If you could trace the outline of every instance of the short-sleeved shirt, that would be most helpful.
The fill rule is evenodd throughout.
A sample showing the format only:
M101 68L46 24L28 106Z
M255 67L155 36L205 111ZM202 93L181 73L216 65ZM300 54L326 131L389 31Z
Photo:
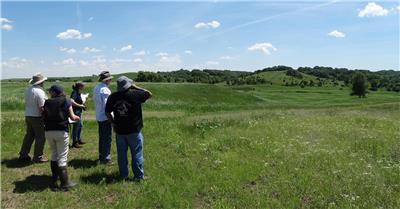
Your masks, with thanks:
M124 91L116 92L110 95L107 102L105 112L109 113L113 112L114 116L115 132L118 134L124 134L139 133L143 126L142 111L141 104L145 102L150 96L148 92L141 90L128 90Z
M24 93L25 101L25 116L30 117L41 117L42 111L41 107L42 108L47 98L46 94L42 88L38 85L34 85L27 88Z
M77 90L73 90L70 97L72 99L78 104L83 104L83 101L81 95ZM73 110L75 114L80 113L82 112L82 108L81 107L73 106L72 105L73 109Z
M93 99L95 104L96 120L100 122L105 121L108 119L106 115L105 114L105 109L106 103L108 98L111 93L111 91L105 83L100 83L94 88L93 93Z

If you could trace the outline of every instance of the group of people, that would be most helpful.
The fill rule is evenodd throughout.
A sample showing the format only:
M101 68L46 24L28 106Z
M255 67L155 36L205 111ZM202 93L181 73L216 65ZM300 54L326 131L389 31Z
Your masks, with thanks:
M34 75L29 82L30 86L25 91L25 111L26 133L19 154L19 161L26 162L44 163L49 161L43 154L46 139L52 152L50 163L52 178L50 186L53 191L66 191L77 184L69 180L67 169L67 160L69 148L69 127L72 122L72 147L81 148L85 142L81 139L82 123L82 114L86 107L82 95L85 86L83 82L77 82L72 86L73 90L69 99L67 99L63 87L57 84L51 86L48 90L50 98L48 98L43 88L47 78L39 73ZM142 111L141 105L152 96L151 92L135 85L132 79L122 76L117 79L117 92L112 93L109 86L113 78L108 71L102 71L99 76L99 84L93 89L93 99L95 104L96 118L98 124L99 146L99 161L103 164L112 164L110 154L112 138L112 128L115 131L118 163L120 178L124 180L128 179L128 167L127 152L129 147L132 157L131 163L134 179L139 181L144 179L143 158L143 137L141 130L143 126ZM33 142L35 142L33 160L29 154ZM60 179L60 185L57 184Z

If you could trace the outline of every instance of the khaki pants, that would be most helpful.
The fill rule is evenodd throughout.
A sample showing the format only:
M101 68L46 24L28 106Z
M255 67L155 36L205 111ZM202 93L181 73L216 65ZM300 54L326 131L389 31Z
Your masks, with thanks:
M29 153L32 145L35 140L34 153L34 158L42 157L45 143L44 124L44 123L41 117L27 117L29 116L25 117L26 127L26 133L19 153L21 157L27 157Z
M58 166L62 167L63 166L67 166L67 159L69 147L69 136L68 132L55 130L53 131L46 131L45 134L47 140L50 146L52 153L51 157L51 161L56 161L58 162Z

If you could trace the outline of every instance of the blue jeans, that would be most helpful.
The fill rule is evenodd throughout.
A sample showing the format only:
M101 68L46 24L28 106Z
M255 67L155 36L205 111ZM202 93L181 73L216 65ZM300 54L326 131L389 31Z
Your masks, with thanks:
M82 113L80 112L76 112L75 115L79 116L81 118L79 122L73 123L72 134L72 138L73 144L77 143L77 142L81 141L81 132L83 125L83 120Z
M111 147L112 135L112 125L107 120L105 121L98 122L99 144L99 159L100 161L104 161L111 160L110 151Z
M134 178L143 179L144 175L143 162L143 137L140 131L139 133L134 133L126 135L116 134L116 140L118 160L119 172L121 178L128 178L128 168L127 151L129 146L131 154L132 167Z

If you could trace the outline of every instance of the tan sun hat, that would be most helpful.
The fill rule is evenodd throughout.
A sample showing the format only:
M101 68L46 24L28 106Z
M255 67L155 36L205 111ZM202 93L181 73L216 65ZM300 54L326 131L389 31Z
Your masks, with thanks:
M102 71L99 76L99 80L100 82L109 80L113 78L113 75L112 77L109 71Z
M44 77L41 73L37 73L31 77L33 78L31 80L30 78L29 84L33 85L37 85L41 83L42 83L47 80L47 77Z

